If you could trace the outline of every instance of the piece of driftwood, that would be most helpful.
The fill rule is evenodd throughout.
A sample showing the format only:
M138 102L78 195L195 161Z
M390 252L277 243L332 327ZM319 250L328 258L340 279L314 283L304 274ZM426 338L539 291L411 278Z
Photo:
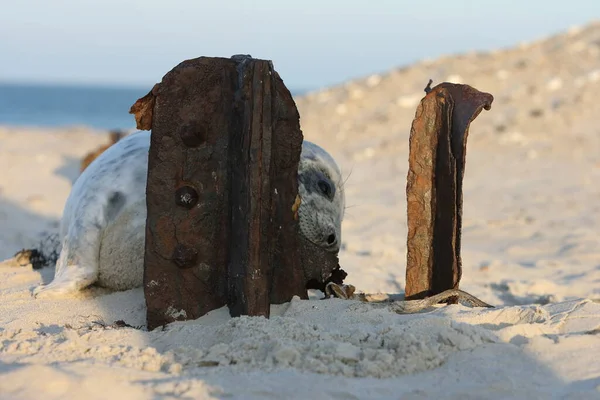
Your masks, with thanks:
M135 115L138 129L152 129L147 188L147 216L144 285L147 308L147 325L149 329L177 320L194 319L227 304L232 316L247 315L269 316L269 304L288 302L294 295L307 299L306 285L312 279L325 281L338 266L337 257L301 239L297 219L297 210L301 200L298 196L297 171L303 137L299 124L299 115L291 95L270 62L245 56L235 56L230 59L203 57L185 61L166 74L161 83L133 105L130 111Z
M421 299L441 293L449 289L458 289L462 271L461 264L462 186L465 164L467 136L470 124L483 109L489 110L493 101L492 95L462 84L442 83L432 89L427 85L426 95L419 104L412 125L410 139L409 168L406 187L408 227L406 281L405 295L407 300ZM456 303L457 297L451 297L447 302Z
M451 299L455 299L472 307L495 308L493 306L464 291L457 289L449 289L442 292L423 299L415 300L407 300L399 295L387 295L380 293L376 294L356 293L354 285L345 285L331 282L326 285L325 292L328 297L334 297L349 300L357 300L373 304L388 304L391 310L399 314L410 314L420 312L437 304Z
M409 314L416 313L433 306L439 303L447 301L451 299L456 302L463 302L472 307L493 308L493 306L483 301L468 293L458 289L449 289L423 299L415 300L395 301L391 303L390 308L393 311L399 314Z

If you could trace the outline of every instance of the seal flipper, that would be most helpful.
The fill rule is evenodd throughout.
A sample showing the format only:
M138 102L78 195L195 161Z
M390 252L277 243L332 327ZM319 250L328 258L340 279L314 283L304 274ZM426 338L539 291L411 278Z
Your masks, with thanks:
M99 224L90 224L89 226L75 225L70 227L67 235L63 238L62 249L56 265L55 274L53 281L46 285L42 285L34 289L33 295L38 298L73 294L91 285L97 280L99 268L98 263L98 256L100 245L100 228Z

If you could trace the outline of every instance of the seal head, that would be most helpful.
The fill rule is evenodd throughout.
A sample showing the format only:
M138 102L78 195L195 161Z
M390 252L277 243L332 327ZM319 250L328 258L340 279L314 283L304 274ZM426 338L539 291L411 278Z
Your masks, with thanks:
M345 204L345 197L341 173L335 161L330 154L320 147L313 143L304 141L299 165L298 180L299 186L298 190L301 201L299 212L299 222L301 234L307 239L313 243L332 252L338 252L341 244L341 226L344 214Z

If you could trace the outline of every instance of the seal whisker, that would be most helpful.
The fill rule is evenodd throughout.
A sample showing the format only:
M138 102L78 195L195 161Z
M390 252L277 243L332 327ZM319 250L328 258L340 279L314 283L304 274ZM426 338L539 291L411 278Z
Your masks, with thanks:
M338 185L343 188L344 188L346 183L352 174L353 170L353 166L346 178L342 181L338 182Z

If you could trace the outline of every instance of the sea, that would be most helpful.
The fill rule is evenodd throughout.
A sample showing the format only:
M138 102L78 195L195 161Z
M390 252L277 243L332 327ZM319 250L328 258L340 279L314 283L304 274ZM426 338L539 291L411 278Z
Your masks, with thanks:
M152 87L120 87L78 86L35 84L24 84L0 83L0 125L32 127L63 127L84 126L102 130L123 129L135 129L135 121L133 115L129 114L130 107L137 99L147 94ZM293 95L299 95L300 91L291 90Z

